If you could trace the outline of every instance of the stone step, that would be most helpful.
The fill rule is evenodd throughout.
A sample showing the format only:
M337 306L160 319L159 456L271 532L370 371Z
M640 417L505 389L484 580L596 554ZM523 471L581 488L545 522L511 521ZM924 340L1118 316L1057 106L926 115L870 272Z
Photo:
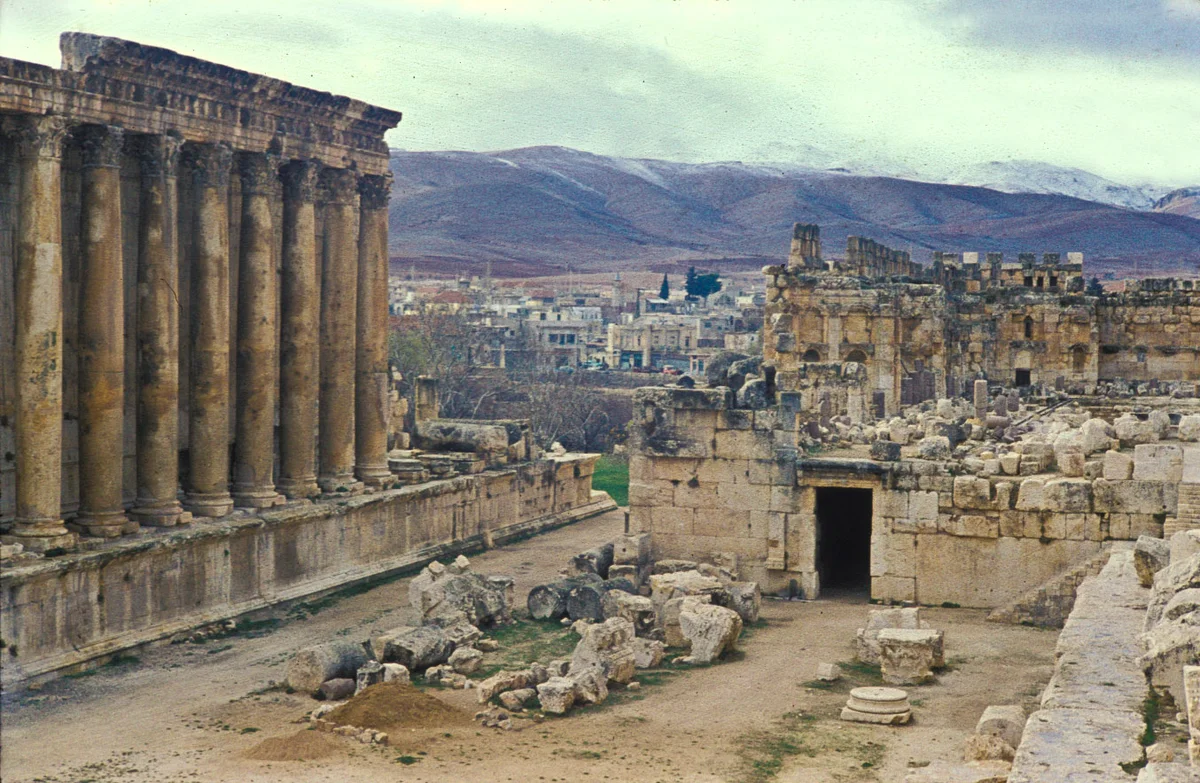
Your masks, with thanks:
M1111 544L1106 544L1099 552L1059 573L1043 584L1029 590L1010 603L994 609L988 616L988 621L1014 624L1023 623L1046 627L1062 627L1073 606L1078 588L1086 578L1099 574L1107 563L1111 553Z

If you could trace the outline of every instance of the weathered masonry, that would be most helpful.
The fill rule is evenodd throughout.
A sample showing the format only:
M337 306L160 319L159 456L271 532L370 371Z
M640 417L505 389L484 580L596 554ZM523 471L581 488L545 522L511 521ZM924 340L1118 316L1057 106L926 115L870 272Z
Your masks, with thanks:
M226 618L615 508L609 497L590 488L596 454L540 456L523 421L459 422L438 420L435 379L420 379L414 450L392 421L393 396L387 362L388 151L382 135L400 121L399 113L128 41L71 33L62 36L62 70L0 58L0 535L0 670L6 685Z
M397 112L127 41L68 32L61 37L62 70L0 57L0 354L0 525L32 552L72 547L76 536L115 537L148 526L174 526L184 513L220 518L236 507L267 508L284 500L387 484L389 390L386 360L388 151L382 135L401 119Z

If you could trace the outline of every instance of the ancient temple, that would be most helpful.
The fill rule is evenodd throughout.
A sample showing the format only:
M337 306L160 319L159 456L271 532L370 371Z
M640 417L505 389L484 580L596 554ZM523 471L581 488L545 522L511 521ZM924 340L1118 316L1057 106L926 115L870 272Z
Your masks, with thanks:
M235 507L262 508L293 498L381 485L392 478L387 466L387 212L390 178L384 133L399 123L401 113L124 40L68 32L61 37L62 69L0 58L0 281L0 442L5 443L0 488L0 521L29 551L71 546L75 533L112 538L146 525L171 526L184 514L220 518Z

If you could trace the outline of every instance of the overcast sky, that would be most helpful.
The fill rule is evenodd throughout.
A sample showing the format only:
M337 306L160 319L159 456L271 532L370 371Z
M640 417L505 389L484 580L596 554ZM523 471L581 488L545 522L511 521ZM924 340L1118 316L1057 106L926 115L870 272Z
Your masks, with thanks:
M737 160L870 165L931 178L990 160L1028 159L1075 167L1131 184L1200 185L1200 0L571 0L564 2L466 0L0 0L0 55L58 65L57 34L72 29L123 37L402 110L405 119L388 140L398 148L489 150L553 143L605 154L693 161Z

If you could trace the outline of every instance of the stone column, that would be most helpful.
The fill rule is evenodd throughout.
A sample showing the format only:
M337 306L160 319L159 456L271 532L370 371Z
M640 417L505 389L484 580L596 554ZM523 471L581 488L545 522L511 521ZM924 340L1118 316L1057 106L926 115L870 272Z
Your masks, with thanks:
M195 144L184 149L193 181L194 210L192 259L189 390L189 464L185 508L197 516L220 517L230 513L233 505L229 490L229 369L230 351L229 218L228 207L231 149L224 144Z
M238 300L236 433L234 442L233 499L238 507L264 508L273 506L282 501L273 484L276 350L276 278L272 255L273 230L270 195L277 173L278 162L276 156L260 153L241 153L238 158L242 199Z
M320 330L319 486L326 493L361 490L361 486L354 480L355 347L357 308L357 177L351 169L326 169L322 174L322 187L325 212Z
M82 147L82 266L79 304L78 372L80 508L74 524L92 536L113 537L138 529L124 514L123 501L124 363L124 264L122 254L120 168L123 150L123 130L103 125L84 125L76 132Z
M359 181L360 204L356 338L355 421L355 475L366 485L378 488L388 485L392 478L387 462L387 438L389 419L388 350L389 324L388 295L388 203L392 178L390 174L380 176L363 176Z
M131 515L145 526L172 526L186 520L178 500L179 306L178 300L177 169L181 139L173 135L145 135L137 138L136 147L141 164L140 223L139 228L137 350L137 496Z
M29 550L43 552L53 548L74 546L75 538L62 524L61 505L62 427L62 282L61 162L66 126L62 119L49 116L26 116L7 119L4 128L16 142L19 181L18 226L15 291L16 315L15 356L16 365L15 436L16 462L16 510L12 535Z
M282 169L284 183L280 369L280 473L278 489L290 498L310 497L320 494L316 479L316 441L319 359L319 294L314 202L315 188L320 165L312 161L293 161Z

